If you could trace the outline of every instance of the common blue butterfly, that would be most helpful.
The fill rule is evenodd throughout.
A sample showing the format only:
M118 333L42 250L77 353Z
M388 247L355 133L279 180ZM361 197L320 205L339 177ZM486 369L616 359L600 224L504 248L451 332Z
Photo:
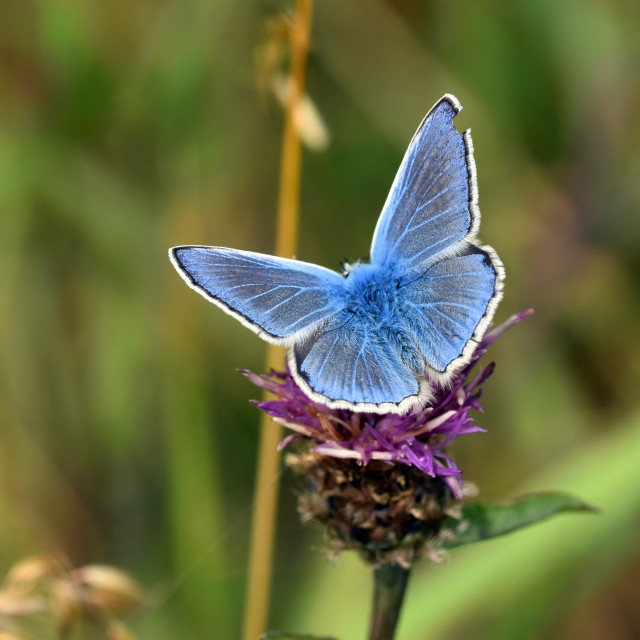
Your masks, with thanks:
M481 218L477 203L476 172L470 131L459 134L452 121L462 107L455 97L446 94L427 114L410 143L379 218L372 241L369 263L348 265L343 274L305 262L227 248L199 246L181 246L170 249L170 260L188 285L269 342L289 347L288 363L295 380L312 399L330 407L382 413L400 413L430 400L433 382L444 387L469 360L489 324L503 291L504 269L495 251L475 240Z

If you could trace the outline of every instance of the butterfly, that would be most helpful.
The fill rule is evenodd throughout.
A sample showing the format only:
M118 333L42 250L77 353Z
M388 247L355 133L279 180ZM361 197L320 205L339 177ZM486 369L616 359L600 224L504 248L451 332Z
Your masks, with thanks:
M267 341L288 348L287 363L296 382L311 399L330 407L377 413L403 413L432 399L434 384L445 388L459 370L468 364L502 297L504 269L494 249L475 240L480 221L475 165L470 130L459 134L452 121L462 107L454 96L447 94L428 112L413 137L393 183L374 232L369 263L355 263L338 272L306 262L228 248L200 246L180 246L169 249L170 260L188 285Z

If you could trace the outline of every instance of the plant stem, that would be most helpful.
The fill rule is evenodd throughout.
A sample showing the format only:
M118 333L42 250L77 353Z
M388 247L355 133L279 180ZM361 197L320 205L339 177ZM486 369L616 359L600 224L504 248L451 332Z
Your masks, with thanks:
M410 570L393 563L386 563L374 570L374 588L373 605L369 635L369 640L393 640L409 576Z
M263 413L254 494L254 507L249 556L248 584L244 618L243 640L255 640L266 630L269 607L275 533L275 524L279 483L279 465L280 457L277 446L282 436L282 428ZM304 93L306 65L310 34L313 0L296 0L296 11L291 31L291 59L290 68L291 86L286 105L282 147L276 242L275 252L279 257L293 258L296 252L297 240L301 161L300 138L295 126L295 112ZM282 368L283 350L269 344L266 361L266 369Z

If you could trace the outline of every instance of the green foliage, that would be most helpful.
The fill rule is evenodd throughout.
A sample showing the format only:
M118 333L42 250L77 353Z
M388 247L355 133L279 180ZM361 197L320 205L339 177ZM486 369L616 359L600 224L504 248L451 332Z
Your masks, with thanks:
M282 116L275 101L255 90L254 52L268 14L290 4L199 0L111 0L5 0L0 21L0 534L0 569L28 554L62 550L77 564L103 562L124 567L151 591L150 608L131 623L141 637L157 638L239 637L258 417L248 402L252 389L234 369L262 367L263 343L183 286L165 256L171 244L202 243L271 252ZM636 330L640 309L637 239L640 235L640 92L635 77L639 62L637 2L554 2L326 0L316 3L308 86L333 136L329 150L304 157L300 258L337 268L339 259L365 257L375 223L407 142L427 109L445 92L454 92L465 107L459 127L473 126L484 240L497 248L507 268L506 292L496 320L532 306L537 314L495 345L496 373L486 388L479 423L489 431L455 447L454 456L486 502L514 494L512 488L567 491L603 508L598 518L559 518L503 539L454 551L446 568L432 567L413 576L398 639L608 638L622 606L635 613L640 566L636 536L640 499L637 478L637 424L640 348ZM286 487L280 517L273 626L357 638L368 616L370 578L351 558L332 568L307 550L323 542L296 522L293 499ZM638 637L640 624L631 614L627 637Z
M565 511L594 511L593 507L567 494L549 492L524 496L495 504L468 503L462 506L460 519L449 517L443 523L443 529L449 529L454 537L450 542L445 543L445 547L450 549L501 536L536 523Z

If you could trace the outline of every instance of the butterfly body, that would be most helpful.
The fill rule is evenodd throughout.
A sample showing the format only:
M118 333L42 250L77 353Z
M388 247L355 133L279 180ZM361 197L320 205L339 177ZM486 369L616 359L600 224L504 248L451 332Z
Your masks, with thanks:
M480 222L470 133L458 134L451 121L461 107L455 98L445 95L426 116L411 143L387 199L374 234L370 263L345 264L341 274L309 263L226 248L194 246L176 247L170 251L171 261L188 284L266 340L289 347L288 364L295 378L312 399L333 407L376 412L403 412L430 399L434 381L445 386L470 358L489 323L502 293L504 270L494 250L478 243L475 236Z
M370 316L382 319L393 313L396 302L395 290L398 282L389 280L385 273L376 265L368 264L359 264L345 277L345 289L344 304L348 310L365 318Z
M401 278L392 276L379 266L371 264L360 264L347 276L346 283L347 296L345 302L345 308L356 317L359 324L370 327L370 331L378 335L380 341L390 344L407 368L416 373L424 369L424 357L421 353L418 341L409 324L410 315L400 292Z

